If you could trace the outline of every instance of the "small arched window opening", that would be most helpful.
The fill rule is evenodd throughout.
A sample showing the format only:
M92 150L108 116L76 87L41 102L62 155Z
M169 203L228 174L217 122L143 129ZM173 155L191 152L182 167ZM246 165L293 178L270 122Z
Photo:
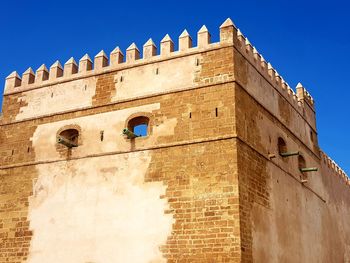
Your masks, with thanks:
M128 130L135 134L138 137L143 137L148 136L149 132L149 118L145 116L139 116L132 119L128 122Z
M287 152L287 147L286 143L283 138L279 137L278 140L278 150L280 155Z
M310 138L312 143L314 143L314 135L313 131L310 131Z
M298 166L299 170L303 170L301 169L306 168L306 162L303 156L301 155L299 155L298 158Z
M79 131L75 129L66 129L59 133L58 137L57 138L57 142L68 147L68 148L77 147L79 142Z

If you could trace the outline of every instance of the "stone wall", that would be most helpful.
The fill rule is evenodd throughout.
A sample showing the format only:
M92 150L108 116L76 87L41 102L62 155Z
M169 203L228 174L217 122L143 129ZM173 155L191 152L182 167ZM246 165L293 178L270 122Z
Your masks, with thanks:
M49 70L43 65L34 73L30 68L20 77L15 71L7 78L0 132L0 262L90 262L209 262L350 262L350 230L346 221L350 216L349 181L345 175L318 147L314 102L311 96L300 83L295 93L277 72L228 19L220 28L220 42L211 44L209 31L203 26L197 34L198 46L192 48L192 40L185 30L179 38L179 50L174 52L174 44L168 35L161 41L159 56L152 40L145 42L142 59L135 43L127 49L125 62L119 47L111 52L109 60L103 50L94 57L94 64L86 54L77 64L72 57L63 67L56 61ZM129 139L121 133L131 119L141 116L149 118L148 136ZM303 156L307 167L316 167L318 172L300 173L298 156L280 157L278 146L278 138L284 139L288 151L297 151ZM68 148L56 142L61 131L74 128L79 132L77 147Z
M236 112L238 173L240 208L240 225L242 256L242 262L349 262L350 244L349 235L350 229L345 219L349 217L350 207L350 193L349 182L339 168L333 164L325 155L320 153L317 142L317 133L306 112L300 112L268 83L267 79L258 72L254 66L244 59L238 49L233 56L239 57L234 59L235 65L235 81L235 106ZM278 138L283 138L287 146L287 151L292 152L298 151L306 161L306 167L316 167L318 171L306 173L300 172L299 167L298 156L283 157L279 155Z
M1 193L0 230L3 236L0 252L0 262L179 262L225 262L240 259L240 247L237 166L234 138L235 134L234 90L229 78L233 76L232 49L224 46L214 46L206 50L199 50L184 57L122 69L80 79L7 94L4 101L4 117L0 134L3 141L0 148L1 156ZM124 137L121 132L127 125L127 120L137 116L147 116L150 120L149 136L131 140ZM79 146L71 149L57 146L56 136L63 129L73 127L79 130Z

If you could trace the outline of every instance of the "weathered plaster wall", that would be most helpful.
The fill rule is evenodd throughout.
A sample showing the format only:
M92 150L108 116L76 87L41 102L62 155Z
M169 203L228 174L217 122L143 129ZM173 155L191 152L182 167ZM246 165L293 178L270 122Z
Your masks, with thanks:
M237 133L241 142L237 145L238 159L238 172L240 204L240 227L242 247L242 261L247 262L349 262L349 238L350 228L345 221L349 217L350 205L350 190L343 180L326 170L318 155L314 153L316 147L310 148L305 145L302 137L295 136L292 130L268 111L240 86L236 85L235 95L236 107ZM307 167L317 167L319 172L313 172L303 175L298 168L298 156L284 158L278 155L277 137L283 137L287 144L288 151L300 151L306 161ZM307 179L307 183L302 183L300 179ZM278 109L282 111L286 109Z
M162 62L149 64L144 66L136 67L125 70L121 70L114 75L115 89L112 99L112 101L116 101L128 99L136 97L155 94L174 90L182 88L189 88L194 86L196 73L200 71L201 66L196 64L197 59L202 58L201 54L183 57Z
M174 219L172 214L164 214L164 210L168 209L167 199L159 197L164 195L166 187L162 182L153 182L145 184L144 180L151 160L151 152L147 151L113 156L50 164L38 166L38 178L34 186L34 193L29 202L29 211L30 229L34 232L27 262L136 262L166 262L158 247L165 243L170 234Z
M326 191L322 197L324 201L300 183L298 180L283 172L275 166L270 164L268 168L267 175L269 183L268 187L270 190L270 207L266 208L254 203L252 210L253 248L253 258L254 262L349 262L350 244L349 234L350 229L347 219L350 215L350 199L349 187L339 180L337 181L335 176L322 169L313 175L323 184ZM268 249L262 244L269 244ZM316 193L319 189L313 189Z
M300 108L285 98L287 91L282 91L284 90L274 88L268 80L244 57L236 50L234 54L235 76L236 82L252 96L260 104L275 117L275 119L285 126L301 141L317 154L317 142L316 127L315 116L306 115L306 111L301 111ZM311 131L315 135L313 140L310 135ZM281 96L284 92L285 96ZM243 112L246 109L242 109Z
M23 101L26 105L21 107L19 112L16 116L16 120L22 120L27 118L31 118L39 116L53 114L53 113L87 107L92 105L92 97L95 93L96 83L96 77L91 77L86 79L81 79L54 85L43 88L35 89L30 91L24 92L17 98L17 102Z
M101 96L106 98L101 104L123 100L128 100L133 98L172 91L179 89L190 88L194 86L196 77L201 70L201 66L196 62L201 58L201 54L197 54L160 62L156 63L147 64L121 70L114 73L105 74L112 75L112 87L109 79L107 83L99 83L99 80L104 78L104 75L83 78L27 91L15 95L8 95L15 97L16 103L19 107L18 111L11 114L15 116L15 121L72 110L90 107L96 105L96 100Z
M79 141L81 145L77 148L73 148L71 152L71 157L75 158L93 154L100 154L105 152L120 151L127 151L131 150L131 143L122 135L122 131L126 126L126 120L134 114L140 113L144 113L152 114L152 111L160 110L160 103L155 103L147 105L103 113L50 123L43 124L38 126L31 139L35 150L36 161L46 161L51 159L55 160L61 157L60 152L56 150L57 138L57 132L62 128L72 125L80 127L81 131ZM160 124L152 129L152 136L145 142L149 146L154 144L159 136L173 135L177 120L176 118L170 119L164 118L164 122ZM100 137L100 131L103 131L105 140L101 142Z
M128 221L150 229L153 233L126 228L125 233L141 240L146 237L155 241L141 252L157 262L173 262L179 259L195 262L224 262L234 258L238 263L240 253L238 195L235 154L230 138L234 135L233 85L225 84L165 95L102 107L89 110L50 116L35 120L6 125L2 134L9 140L2 150L3 155L2 166L20 165L18 168L6 168L2 176L3 184L7 185L16 177L21 184L21 176L27 175L28 182L24 184L29 191L19 192L20 204L20 217L21 229L12 221L15 216L12 212L0 215L6 222L10 220L11 224L4 225L3 232L17 237L3 239L7 247L1 249L3 260L10 259L14 262L40 262L55 248L47 262L55 262L54 256L66 262L76 262L81 253L87 261L99 262L102 252L111 251L112 247L103 247L103 238L120 243L121 235L110 237L104 226L109 223L108 230L115 234L117 227L129 225ZM148 138L138 138L133 142L124 139L121 132L127 118L137 113L149 113L152 129ZM80 126L82 144L68 155L58 154L55 140L56 132L67 124ZM148 205L154 206L153 214L158 214L157 225L162 224L165 228L152 228L154 219L150 222L134 222L130 217L144 218ZM88 246L94 243L96 250L80 248L77 253L61 254L56 248L66 243L72 245L79 243ZM137 262L140 257L131 253L139 250L128 243L124 243L125 255L114 260ZM129 209L126 219L113 210ZM23 142L30 143L30 152L19 147ZM18 243L21 247L20 254L10 252ZM4 188L4 192L13 198L10 188ZM100 130L104 130L104 142L100 141ZM118 185L127 191L114 192ZM7 206L9 201L3 200L3 205ZM15 150L12 157L11 152L12 146ZM95 222L101 222L98 228ZM101 247L95 244L101 241ZM7 156L9 151L11 159Z

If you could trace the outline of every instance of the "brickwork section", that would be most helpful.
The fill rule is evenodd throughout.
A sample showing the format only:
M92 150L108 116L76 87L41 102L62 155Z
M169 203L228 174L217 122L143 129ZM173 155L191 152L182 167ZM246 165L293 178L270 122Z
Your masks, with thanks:
M236 168L236 154L233 140L226 140L213 143L207 143L162 149L154 151L150 167L146 178L146 182L162 180L167 187L166 195L161 198L168 198L169 210L164 212L173 214L175 220L172 233L167 242L161 249L169 262L240 262L240 253L238 191Z
M35 158L33 150L31 147L31 138L37 126L42 124L71 119L79 117L92 115L105 112L114 111L131 107L135 107L146 104L157 103L161 103L161 111L155 112L150 117L154 125L158 125L162 123L164 117L169 118L177 118L178 122L174 136L161 138L157 141L160 143L179 142L194 139L227 135L233 135L235 127L232 123L234 119L233 101L234 95L231 84L226 84L190 91L178 92L171 96L165 95L129 102L100 107L89 110L81 111L41 118L36 120L7 125L2 127L1 132L3 138L6 138L6 144L1 144L0 148L1 156L0 160L2 165L10 165L33 161ZM121 136L118 133L114 136ZM216 117L216 108L218 114ZM111 138L104 138L107 140Z
M211 84L219 82L233 80L234 72L234 65L233 61L234 59L233 52L232 48L226 47L228 48L223 48L218 50L206 52L202 53L202 58L198 59L197 63L202 67L197 77L196 82L199 84Z
M16 115L20 112L20 108L27 105L26 104L26 103L18 98L20 98L20 96L19 94L15 94L15 95L8 96L4 96L3 100L2 113L3 117L2 122L10 122L15 120Z
M163 212L171 215L175 218L172 234L160 249L168 262L240 262L239 203L238 194L236 153L233 140L222 140L215 142L188 144L188 142L225 136L233 136L235 132L234 92L232 84L215 85L216 83L227 82L233 78L232 49L225 48L214 51L202 52L197 61L199 68L194 86L203 85L214 85L191 90L109 105L114 94L116 72L100 75L97 80L96 93L93 99L93 106L99 106L87 110L49 116L34 120L5 125L1 130L1 138L6 138L6 143L0 146L1 165L13 165L35 161L35 154L31 144L31 139L37 127L44 124L107 112L120 110L160 102L160 110L155 111L149 116L153 127L161 125L164 119L177 119L174 135L160 137L154 146L185 142L185 146L167 147L152 151L152 159L145 182L162 181L167 188L164 198L169 202L169 209ZM7 208L1 211L0 218L7 224L3 224L4 247L0 256L0 262L23 262L27 258L32 234L27 217L28 209L28 200L32 194L33 181L38 176L36 166L29 165L22 167L4 170L1 176L3 186L1 207ZM4 122L14 121L22 105L18 103L16 94L5 97L5 116L12 116ZM13 206L8 207L9 203L9 197L13 201ZM60 154L62 159L70 157ZM104 140L110 140L114 138L105 137ZM13 192L11 187L19 191ZM16 186L21 181L21 187Z
M232 142L224 141L216 143L207 143L205 147L193 145L160 149L154 152L149 172L146 181L163 181L167 188L166 197L170 205L170 209L164 212L174 214L175 221L172 235L161 249L169 263L179 259L190 262L239 262L240 253L239 240L238 209L238 196L234 163L234 158ZM234 93L231 84L226 84L176 93L171 96L166 95L130 102L101 107L89 110L59 115L8 125L2 127L2 138L6 138L7 142L1 146L2 158L0 162L4 165L35 161L34 150L27 151L27 144L31 146L31 138L37 126L47 123L122 109L151 103L160 102L160 110L154 111L150 117L153 125L160 125L165 118L177 118L177 124L174 135L159 138L158 143L162 144L185 141L198 140L212 137L230 135L234 134L234 111L233 107ZM18 206L13 208L21 214L20 219L7 212L1 213L0 218L7 220L20 220L18 226L23 225L23 229L15 228L16 224L6 226L5 233L12 233L7 227L13 228L14 235L25 235L25 237L3 240L6 248L1 255L0 262L23 262L28 253L31 237L29 226L27 219L28 199L31 195L32 185L32 179L37 178L35 166L26 166L15 169L5 169L6 175L1 175L1 179L4 185L10 184L16 177L20 183L24 174L28 181L22 185L29 189L19 191L20 197L14 197L11 188L4 188L4 195L11 197ZM3 199L1 206L7 207L9 199ZM201 156L195 157L205 148L204 152ZM105 140L114 139L106 137ZM195 148L201 149L196 152Z
M33 180L36 178L36 172L34 167L22 167L20 168L0 171L0 211L0 262L4 262L19 263L24 262L27 258L29 250L32 232L29 228L29 219L27 218L28 206L29 202L28 197L32 195Z
M99 76L97 80L96 87L96 92L93 98L93 106L97 106L106 104L111 102L111 98L115 95L115 87L114 78L113 76L117 73L110 73L108 74L104 74Z
M266 160L242 142L237 143L239 183L239 195L240 217L241 248L242 258L242 262L246 262L248 263L253 262L253 236L252 213L252 209L254 204L260 205L269 209L269 190L267 182L268 180L268 175L266 169Z

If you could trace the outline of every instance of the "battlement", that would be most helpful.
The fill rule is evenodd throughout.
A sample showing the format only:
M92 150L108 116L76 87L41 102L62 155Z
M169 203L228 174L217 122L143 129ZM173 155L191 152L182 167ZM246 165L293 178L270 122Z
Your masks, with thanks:
M126 57L118 46L108 55L102 50L96 55L92 61L88 54L84 55L77 63L73 57L66 62L63 67L59 61L54 62L49 69L43 64L35 72L29 67L21 76L15 71L10 74L6 79L4 95L16 93L75 79L82 78L144 63L185 55L192 52L201 51L215 47L219 47L225 45L234 45L248 61L276 88L280 90L281 94L297 107L301 107L306 101L313 110L314 105L314 101L311 96L301 84L298 84L296 93L271 65L263 57L244 35L236 27L229 17L220 27L220 42L216 43L211 43L211 35L204 24L197 33L197 46L192 46L192 39L187 30L184 30L178 39L178 50L174 51L174 42L168 34L160 41L160 52L157 56L157 47L151 38L143 45L143 50L142 54L134 42L126 49Z
M51 85L59 82L68 81L78 78L81 78L115 70L125 66L130 66L160 59L164 59L184 54L193 51L205 49L212 46L216 46L221 43L211 43L210 38L210 34L205 25L197 32L198 44L197 48L192 46L192 38L185 29L178 38L179 46L179 50L174 52L174 42L168 34L160 41L160 54L157 56L157 47L151 38L143 45L143 50L142 55L137 45L133 42L126 50L125 55L118 46L111 52L109 56L102 49L94 58L93 62L87 53L77 63L72 56L63 66L58 60L48 69L44 63L34 72L30 66L21 76L15 71L10 74L6 79L5 88L5 95L33 89L43 86ZM228 27L233 25L231 21L231 25L226 23ZM223 38L221 42L225 42Z
M150 39L141 47L133 43L124 51L117 47L109 53L102 50L93 57L86 54L78 61L72 57L64 63L56 61L49 67L43 64L35 71L29 67L21 76L15 71L7 77L0 126L0 163L1 193L4 198L0 198L0 230L4 237L0 251L0 262L53 262L57 257L63 262L170 262L179 260L189 262L253 262L256 258L268 262L348 262L350 226L346 220L350 212L350 182L345 173L338 165L319 149L313 98L300 83L293 89L228 18L220 27L220 41L214 43L206 25L199 29L194 43L186 29L178 36L178 46L167 33L159 44ZM76 253L64 253L73 247Z
M312 97L308 91L299 83L296 88L296 94L294 91L284 79L271 64L265 60L263 56L259 53L255 46L253 46L247 37L246 38L238 28L237 30L237 41L238 41L236 46L244 57L267 79L269 79L271 84L281 92L296 108L302 106L306 102L314 111L314 101Z
M350 187L350 179L349 177L344 170L341 169L339 165L326 154L324 152L320 151L321 161L325 163L328 168L333 172L333 175L335 175L339 177L342 180Z

